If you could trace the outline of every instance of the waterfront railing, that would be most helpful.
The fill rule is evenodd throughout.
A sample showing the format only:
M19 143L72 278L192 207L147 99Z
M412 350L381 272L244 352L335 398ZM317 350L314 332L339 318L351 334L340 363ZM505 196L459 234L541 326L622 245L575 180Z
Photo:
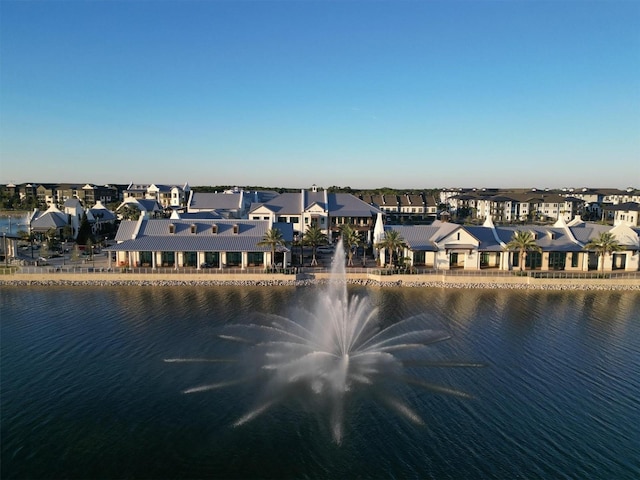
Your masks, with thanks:
M179 268L121 267L112 267L90 266L29 266L0 268L0 275L9 275L24 274L28 275L57 274L72 274L85 276L95 274L133 274L154 276L193 275L204 277L213 277L221 275L253 275L276 274L286 276L323 274L328 275L332 271L328 268L322 267L309 267L265 268L259 267L237 268L213 268L201 269L186 267ZM539 279L640 279L640 272L623 271L603 272L597 271L582 272L529 270L525 271L507 271L490 269L482 270L465 270L461 269L445 270L412 268L406 269L347 267L346 273L365 276L398 276L435 275L443 277L527 277Z

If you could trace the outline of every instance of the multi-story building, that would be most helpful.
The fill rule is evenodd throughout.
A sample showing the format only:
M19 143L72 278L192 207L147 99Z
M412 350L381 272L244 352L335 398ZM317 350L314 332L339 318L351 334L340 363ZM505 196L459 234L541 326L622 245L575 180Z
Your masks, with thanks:
M124 192L124 200L131 197L139 200L144 199L150 199L155 200L166 210L186 207L190 192L190 187L187 182L182 186L177 185L151 184L137 184L131 183Z
M309 190L302 189L299 193L283 193L266 202L252 205L249 215L249 219L256 220L269 220L273 222L293 224L295 235L303 234L309 226L317 226L332 240L338 238L342 227L348 224L358 231L363 241L369 243L373 242L373 231L378 213L383 214L383 210L350 194L342 193L331 193L326 190L319 190L315 185Z

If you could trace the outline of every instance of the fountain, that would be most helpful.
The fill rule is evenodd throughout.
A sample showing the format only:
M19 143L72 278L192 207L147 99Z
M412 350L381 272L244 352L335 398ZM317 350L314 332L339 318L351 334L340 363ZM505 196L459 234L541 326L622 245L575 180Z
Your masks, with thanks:
M330 280L320 291L310 309L296 309L291 318L270 314L257 314L250 324L229 325L219 338L247 346L241 358L250 365L251 374L234 380L187 388L183 393L188 394L224 388L246 382L261 383L269 393L249 411L234 422L233 426L241 426L257 417L279 402L294 395L300 397L307 404L322 405L328 412L327 416L334 441L340 445L343 437L345 402L349 396L356 393L369 395L418 426L424 423L420 416L388 386L394 382L412 385L431 391L469 399L467 393L412 377L407 373L407 367L478 367L483 365L476 363L428 361L414 358L404 359L403 352L420 350L429 345L449 339L449 334L441 330L424 328L424 316L419 315L407 318L388 326L380 326L377 309L366 296L348 295L345 271L345 256L343 246L339 243L333 258ZM233 359L175 358L164 361L186 363L235 361Z

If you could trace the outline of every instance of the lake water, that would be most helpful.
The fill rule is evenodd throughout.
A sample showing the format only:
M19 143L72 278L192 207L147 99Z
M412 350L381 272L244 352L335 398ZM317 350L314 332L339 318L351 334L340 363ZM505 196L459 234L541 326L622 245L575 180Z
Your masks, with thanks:
M26 232L29 229L28 224L28 215L25 213L19 213L21 214L6 215L0 216L0 234L4 233L14 235L21 230Z
M195 385L234 380L238 374L233 363L165 363L165 358L234 358L241 349L218 336L224 326L244 322L256 312L288 316L291 306L308 305L316 295L314 288L150 287L1 287L1 478L15 478L412 478L421 479L512 478L640 479L640 292L570 292L433 289L349 289L353 293L368 296L379 308L382 321L393 322L418 314L451 334L452 339L428 347L424 357L486 363L484 368L415 369L427 381L470 394L469 399L406 384L393 391L426 421L421 427L357 390L345 407L343 443L333 441L322 411L292 395L248 423L233 427L261 392L250 380L231 387L190 394L181 393Z

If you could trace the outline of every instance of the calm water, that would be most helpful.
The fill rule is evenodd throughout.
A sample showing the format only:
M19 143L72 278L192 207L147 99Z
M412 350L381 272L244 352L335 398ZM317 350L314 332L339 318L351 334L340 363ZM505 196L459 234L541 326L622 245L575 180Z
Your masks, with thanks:
M470 400L406 385L397 392L427 423L419 427L362 394L347 405L343 443L336 446L320 412L291 398L244 426L231 426L248 409L258 392L251 384L194 394L180 393L195 385L233 379L237 372L226 363L196 364L164 363L167 357L233 358L238 347L217 337L223 325L246 321L255 311L287 315L290 305L307 305L316 292L311 288L61 288L1 288L1 478L14 478L506 478L640 479L640 292L510 292L482 290L406 289L352 290L370 296L386 321L394 322L419 313L451 333L453 339L433 346L424 354L432 358L484 362L488 366L478 369L450 368L420 370L426 380L472 394Z
M28 226L27 214L23 213L21 214L14 214L10 216L6 215L4 216L0 216L0 234L4 233L16 235L19 230L28 231L29 227Z

